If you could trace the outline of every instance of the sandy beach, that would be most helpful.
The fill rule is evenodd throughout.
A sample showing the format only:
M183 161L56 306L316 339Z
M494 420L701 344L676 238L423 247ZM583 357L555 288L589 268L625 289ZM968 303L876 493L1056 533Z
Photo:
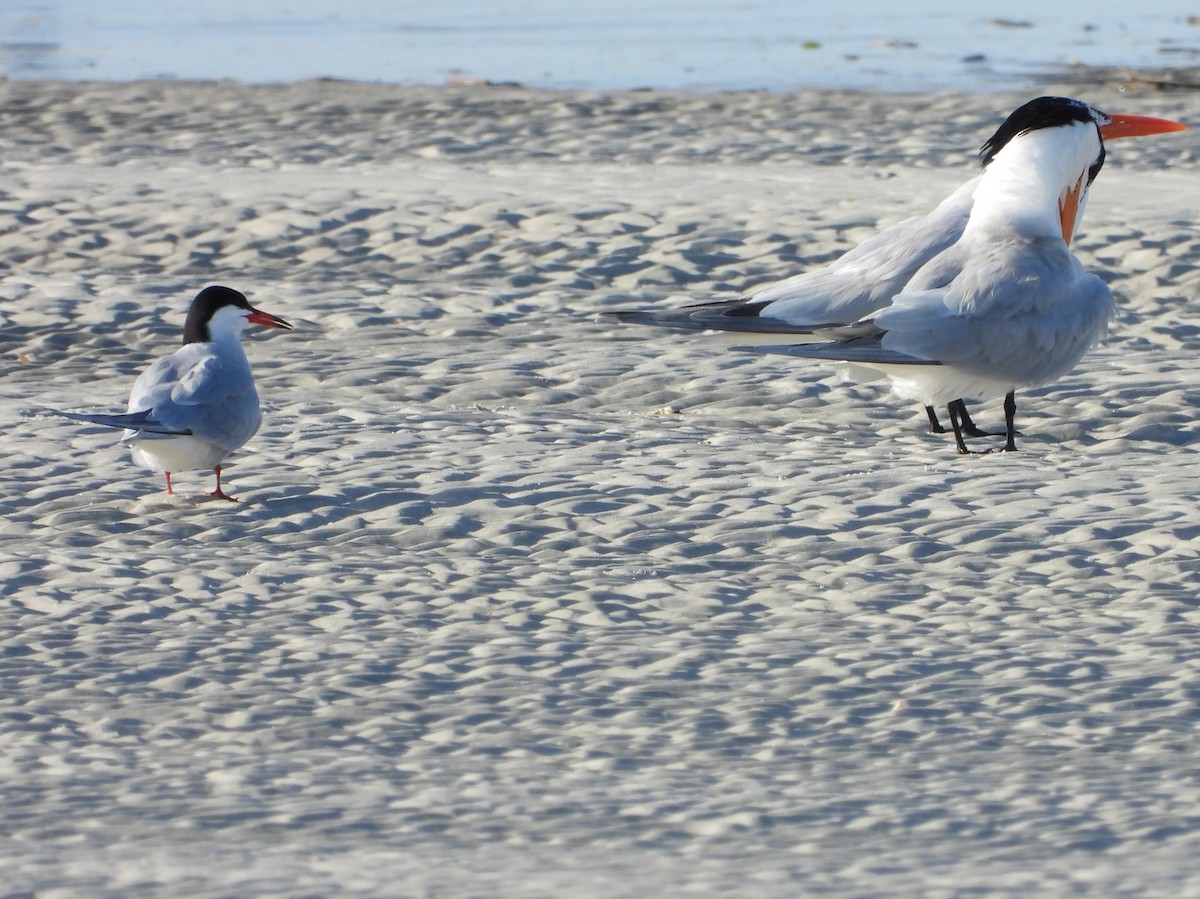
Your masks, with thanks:
M1018 396L1019 453L964 458L880 386L848 384L827 365L730 353L727 340L596 323L598 311L722 298L828 261L882 227L927 210L976 171L975 150L1025 94L553 92L481 85L423 88L316 81L277 86L166 82L117 84L0 82L0 362L4 370L0 614L0 872L11 895L128 897L261 895L565 897L724 896L1200 896L1200 764L1200 424L1200 102L1194 94L1069 89L1103 110L1180 118L1196 131L1111 145L1075 249L1119 297L1112 335L1064 381ZM229 284L297 329L246 336L266 414L262 430L226 468L238 505L203 498L211 477L182 472L174 499L105 432L56 417L50 410L121 411L135 374L176 346L190 297L208 283ZM976 420L999 425L996 404Z

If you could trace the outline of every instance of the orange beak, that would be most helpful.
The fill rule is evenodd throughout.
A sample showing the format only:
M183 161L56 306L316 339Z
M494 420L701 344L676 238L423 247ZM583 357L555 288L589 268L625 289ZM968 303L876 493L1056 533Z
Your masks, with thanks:
M1111 115L1111 123L1098 127L1102 138L1106 140L1183 131L1187 130L1187 126L1175 121L1153 117L1130 115Z
M1111 122L1098 128L1103 140L1108 140L1189 130L1187 126L1176 121L1154 117L1118 114L1110 116ZM1069 188L1059 200L1060 223L1064 240L1069 245L1072 239L1079 208L1079 203L1084 186L1082 176L1073 187Z
M272 328L293 329L292 325L280 318L271 314L256 309L246 316L249 322L265 327Z
M1073 187L1068 189L1059 201L1060 224L1064 241L1069 246L1072 240L1079 209L1080 199L1084 184L1084 179L1082 175Z

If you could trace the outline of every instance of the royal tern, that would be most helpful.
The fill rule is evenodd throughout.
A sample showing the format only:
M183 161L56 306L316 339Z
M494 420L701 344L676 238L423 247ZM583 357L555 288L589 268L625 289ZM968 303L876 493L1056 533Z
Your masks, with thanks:
M281 318L253 308L244 295L228 287L210 286L201 291L191 304L185 324L182 348L151 365L135 380L125 415L60 413L71 419L126 430L120 441L130 447L133 460L142 467L165 473L167 494L173 494L171 472L212 468L216 476L216 489L209 495L233 501L221 488L221 460L251 439L261 424L261 411L252 373L239 338L247 324L292 330L292 326Z
M1080 222L1089 187L1101 169L1105 154L1103 140L1180 130L1186 126L1166 120L1137 116L1106 116L1077 100L1043 96L1016 109L982 147L984 173L961 186L927 215L911 218L891 226L827 265L760 288L737 300L702 303L672 311L636 310L601 313L616 320L682 329L737 332L761 342L790 338L800 343L828 340L828 329L852 324L891 305L895 297L905 291L949 281L963 264L960 243L976 203L977 192L994 160L1016 138L1041 130L1091 126L1095 142L1084 140L1093 154L1083 166L1081 176L1054 193L1063 197L1062 213L1058 218L1062 240L1070 242ZM951 417L960 446L963 436L984 436L973 424L960 397L954 397ZM925 405L932 432L944 433L933 405ZM1047 153L1059 152L1057 147L1047 144Z
M1042 97L1018 109L984 147L986 167L975 190L971 211L958 241L920 268L884 309L853 324L824 331L830 342L819 344L745 347L750 351L835 360L878 371L890 379L894 394L933 407L947 403L959 453L968 453L963 437L964 399L1004 397L1006 452L1015 450L1015 390L1047 384L1067 374L1104 335L1116 308L1111 292L1100 278L1085 271L1069 249L1085 190L1104 160L1104 140L1186 130L1179 122L1139 116L1108 115L1078 100Z

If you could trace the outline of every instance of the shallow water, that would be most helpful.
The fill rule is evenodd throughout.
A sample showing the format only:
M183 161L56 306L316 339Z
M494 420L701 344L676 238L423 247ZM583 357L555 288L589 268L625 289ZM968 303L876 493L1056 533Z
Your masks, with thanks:
M335 7L311 0L284 3L219 0L196 4L167 4L146 0L100 5L86 0L8 0L0 10L0 73L11 78L123 80L152 77L270 82L322 77L397 83L437 84L456 79L511 81L543 88L663 88L786 89L813 86L895 91L950 89L984 91L1024 88L1042 73L1071 65L1169 66L1192 63L1200 53L1200 28L1188 21L1197 8L1185 0L1165 0L1147 8L1068 0L1053 6L1028 0L973 4L970 11L948 0L896 4L887 0L866 0L807 11L786 0L665 0L652 4L618 0L602 4L572 4L558 0L419 2L345 1Z

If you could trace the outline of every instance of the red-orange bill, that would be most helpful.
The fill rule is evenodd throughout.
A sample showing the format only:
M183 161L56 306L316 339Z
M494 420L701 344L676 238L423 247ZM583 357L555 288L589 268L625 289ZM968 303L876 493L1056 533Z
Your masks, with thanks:
M1110 115L1111 122L1105 125L1100 126L1099 130L1103 138L1107 140L1182 131L1187 130L1188 126L1176 121L1154 117L1131 115Z
M249 322L265 327L274 328L292 329L292 326L284 320L269 313L258 310L254 310L246 317Z

